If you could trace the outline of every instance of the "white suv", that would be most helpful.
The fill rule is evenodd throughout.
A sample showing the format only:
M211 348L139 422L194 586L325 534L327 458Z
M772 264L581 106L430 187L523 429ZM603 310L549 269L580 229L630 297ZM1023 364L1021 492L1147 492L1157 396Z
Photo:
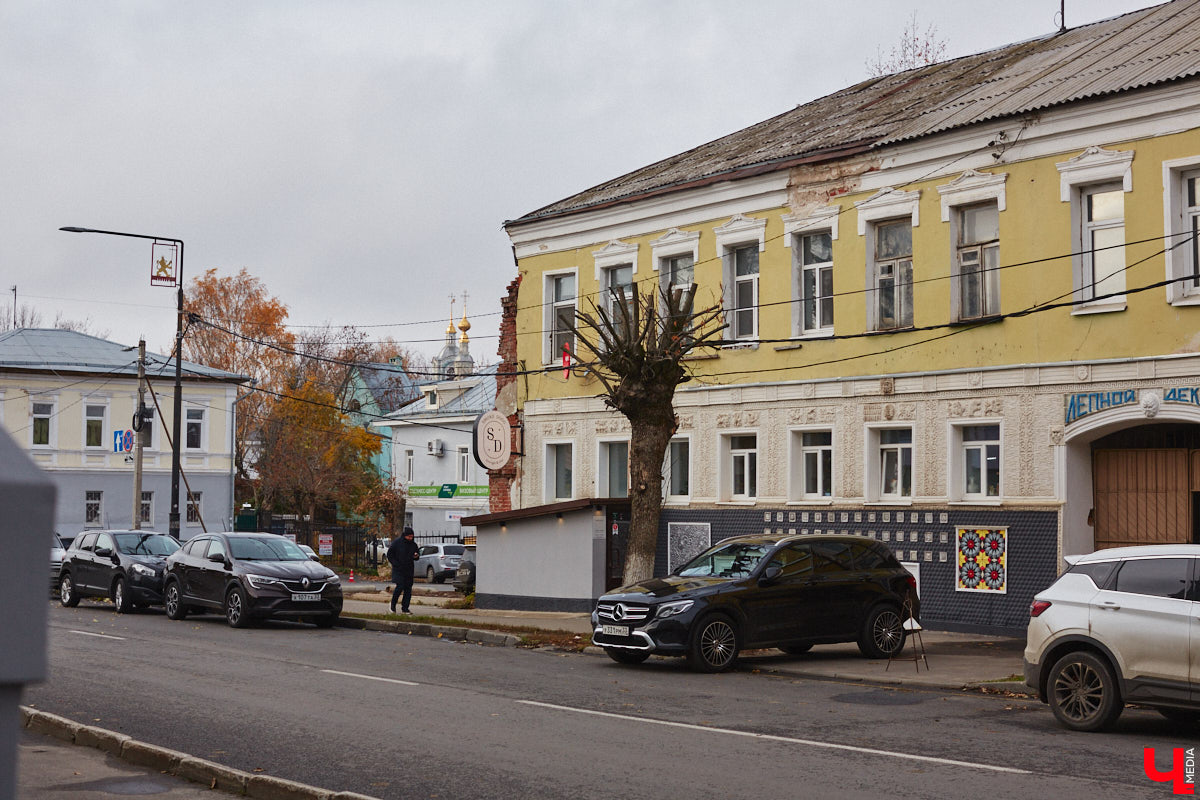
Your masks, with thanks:
M1065 727L1082 731L1098 731L1113 725L1127 702L1154 707L1170 720L1200 722L1200 563L1200 545L1179 544L1115 548L1066 559L1070 567L1051 587L1036 595L1031 605L1024 662L1025 681Z

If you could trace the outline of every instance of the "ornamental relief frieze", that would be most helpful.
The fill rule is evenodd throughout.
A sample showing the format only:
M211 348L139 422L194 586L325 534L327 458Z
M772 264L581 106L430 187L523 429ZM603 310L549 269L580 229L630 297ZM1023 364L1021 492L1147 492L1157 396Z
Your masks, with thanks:
M599 419L595 421L595 433L600 434L624 433L630 431L630 425L628 419L622 416Z
M947 415L951 417L965 418L999 416L1003 414L1003 400L999 398L980 398L971 400L954 400L947 403Z
M863 404L863 422L876 422L898 420L913 421L916 416L916 403L883 403L881 404Z
M732 428L756 426L759 423L760 415L759 411L740 411L736 412L719 414L716 417L717 428Z
M574 421L557 421L544 423L541 427L542 436L575 436L578 432L578 424Z
M795 408L789 409L789 423L794 424L831 424L837 421L837 407L824 406L820 407Z
M694 429L695 425L693 415L689 414L678 414L676 417L677 423L676 430L689 430Z

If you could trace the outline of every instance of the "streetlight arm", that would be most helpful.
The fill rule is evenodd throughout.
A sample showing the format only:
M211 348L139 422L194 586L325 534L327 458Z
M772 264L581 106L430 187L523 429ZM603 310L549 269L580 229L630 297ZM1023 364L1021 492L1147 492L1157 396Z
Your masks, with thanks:
M182 247L184 241L170 237L158 236L103 230L70 226L59 227L60 231L76 233L91 233L120 236L160 241L167 241L179 244Z

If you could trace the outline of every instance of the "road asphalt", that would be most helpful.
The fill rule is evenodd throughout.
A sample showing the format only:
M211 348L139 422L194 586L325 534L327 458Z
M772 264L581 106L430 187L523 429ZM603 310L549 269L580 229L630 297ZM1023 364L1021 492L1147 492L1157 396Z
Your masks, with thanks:
M18 755L18 800L47 800L69 796L73 800L97 800L134 795L179 800L213 798L213 788L251 797L308 800L360 800L364 796L311 787L262 775L249 775L181 753L130 740L124 736L23 707L23 730ZM922 630L923 660L915 636L911 637L901 659L864 659L854 644L817 646L802 656L788 656L776 650L749 651L741 656L739 668L790 676L883 685L1025 694L1022 678L1023 638ZM444 608L446 603L458 598L447 586L419 584L413 598L412 617L389 614L390 588L380 583L360 582L345 585L344 626L465 640L493 646L520 645L519 634L493 630L498 626L570 632L588 640L591 630L589 615L582 613L505 611ZM434 617L477 623L478 628L440 624ZM603 650L589 646L583 652L604 658Z

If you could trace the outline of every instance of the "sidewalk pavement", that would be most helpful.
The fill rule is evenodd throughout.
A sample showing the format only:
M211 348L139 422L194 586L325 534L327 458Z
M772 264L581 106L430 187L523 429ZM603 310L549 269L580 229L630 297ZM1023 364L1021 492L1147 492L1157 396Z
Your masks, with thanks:
M68 796L76 800L95 800L145 794L175 800L195 800L214 797L210 787L259 798L287 797L308 800L363 800L363 796L310 787L262 775L248 775L217 764L129 739L125 736L38 711L22 709L23 732L18 755L18 797L22 800L46 800ZM772 649L742 653L739 667L778 675L887 685L909 689L974 690L1019 694L1027 692L1021 679L1024 639L923 630L925 661L914 661L914 639L906 645L902 658L892 661L863 658L854 644L820 645L803 655L791 656ZM432 636L487 644L511 646L521 643L518 635L487 629L492 626L530 627L548 631L568 631L590 640L590 615L582 613L444 609L444 604L460 597L446 587L418 585L412 601L414 616L450 618L478 622L478 629L411 621L388 614L390 591L383 583L358 582L345 585L343 627ZM604 658L602 649L588 645L583 653ZM381 620L354 618L356 614L387 616Z

